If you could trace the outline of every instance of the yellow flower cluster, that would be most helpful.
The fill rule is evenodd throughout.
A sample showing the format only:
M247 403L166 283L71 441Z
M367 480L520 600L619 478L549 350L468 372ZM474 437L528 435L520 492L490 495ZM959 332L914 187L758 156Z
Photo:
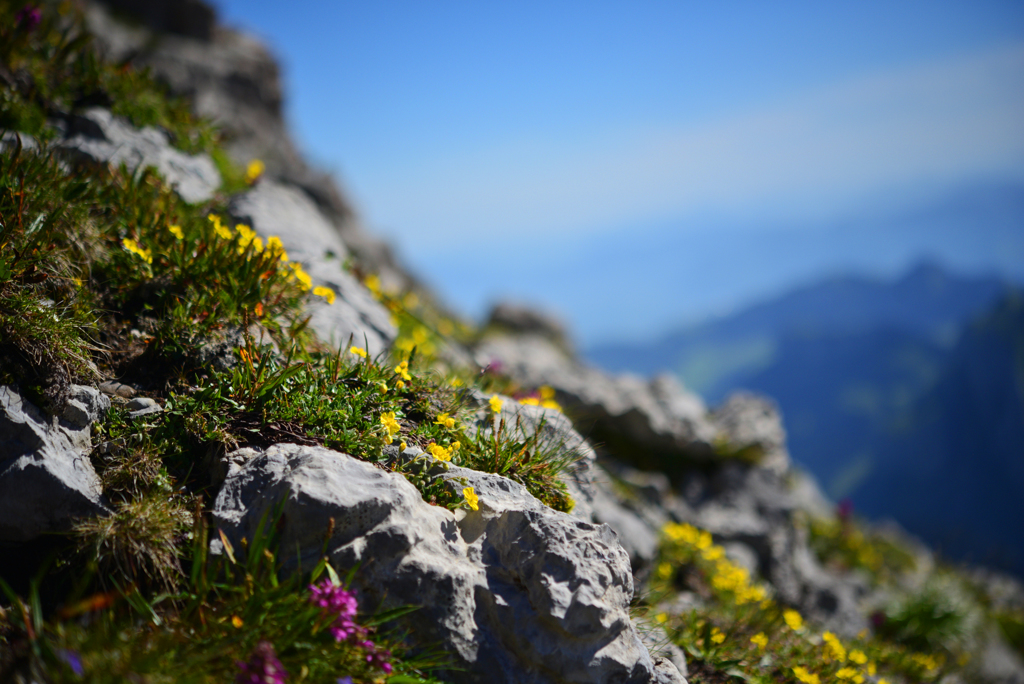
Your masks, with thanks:
M799 612L790 609L783 612L783 619L786 624L791 630L796 631L800 630L803 624L803 619Z
M440 413L434 422L435 424L440 425L448 429L452 429L456 427L456 422L454 418L450 417L448 413Z
M401 361L394 369L394 373L399 376L400 379L395 382L395 387L400 390L404 388L406 381L411 381L411 375L409 371L408 361Z
M490 409L493 413L497 414L501 412L503 403L502 399L497 395L493 395L489 400Z
M395 435L402 429L396 418L394 412L385 412L380 417L380 422L386 428L388 435L386 440L388 444L392 444Z
M237 250L240 255L245 253L251 244L255 253L263 253L263 241L250 226L242 224L237 224L235 228L238 235L238 243Z
M219 216L211 213L207 217L209 221L213 224L214 230L217 236L225 240L231 240L233 236L230 230L225 226L223 224Z
M801 682L805 684L820 684L820 680L817 674L810 673L807 669L801 666L797 666L792 668L794 676Z
M433 442L428 445L427 449L436 459L443 461L451 461L452 457L456 454L461 447L460 442L456 441L450 447L446 448Z
M428 356L432 355L436 351L436 347L430 338L430 333L428 329L421 325L416 325L409 335L403 334L395 341L394 346L398 349L404 352L409 352L416 348L423 354Z
M825 645L825 661L829 663L832 659L840 663L845 663L847 658L846 650L834 633L827 631L821 636Z
M363 348L356 346L350 346L349 352L364 359L367 358L367 351Z
M521 400L522 405L541 406L545 408L561 411L562 409L561 405L554 401L555 390L548 386L542 386L539 390L540 398L531 396Z
M473 487L465 487L463 490L463 496L468 506L475 511L479 510L479 499Z
M716 644L720 644L724 642L726 637L724 633L718 628L714 627L711 634L711 641Z
M168 230L177 240L181 241L184 237L183 231L180 225L169 225Z
M267 251L272 255L277 257L281 262L288 262L289 258L279 237L275 236L270 236L267 241Z
M135 254L145 261L148 264L152 264L153 260L151 250L142 248L135 240L128 238L126 238L121 241L123 247L130 252Z
M844 681L848 680L851 681L855 684L862 684L865 680L864 676L858 672L855 668L849 667L843 667L834 674L840 680Z
M768 643L768 637L762 632L760 632L751 637L750 641L756 645L760 650L764 650Z
M706 561L712 564L711 573L711 582L713 587L720 592L728 592L732 594L737 605L759 602L765 604L769 599L766 591L763 586L752 583L748 571L728 560L722 547L713 544L711 534L688 524L668 523L663 530L670 541L680 544L691 553L695 551ZM671 574L671 565L664 572ZM663 570L659 565L659 576Z
M292 278L298 283L301 290L308 293L312 288L312 280L308 273L305 272L300 263L296 262L292 262L290 265L292 272Z

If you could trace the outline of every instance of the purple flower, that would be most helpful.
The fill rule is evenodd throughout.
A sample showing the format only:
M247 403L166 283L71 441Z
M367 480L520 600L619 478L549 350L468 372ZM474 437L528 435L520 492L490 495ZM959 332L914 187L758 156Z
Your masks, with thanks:
M365 629L356 624L353 619L356 614L358 606L354 593L346 590L326 577L319 585L309 585L311 603L320 607L325 615L332 615L336 616L330 630L336 641L340 642L360 636L365 633Z
M336 680L336 684L353 684L353 679L352 681L351 677L346 676L346 677L339 678Z
M57 654L59 658L67 664L74 674L80 677L84 674L84 669L80 655L76 651L68 649L58 649Z
M267 641L260 641L254 649L248 662L237 661L240 671L235 679L236 684L283 684L287 677L287 673L281 663L277 658L271 643Z
M355 616L358 606L354 593L348 591L336 584L330 578L326 578L318 585L310 585L309 589L311 593L310 601L323 609L325 613L333 613L341 617L350 618Z
M372 666L382 670L386 674L390 674L393 669L390 663L388 662L392 654L389 650L383 649L378 649L372 641L367 640L359 644L366 652L366 662Z
M20 27L27 31L33 31L41 20L41 11L39 7L28 4L21 9L16 16L15 22Z

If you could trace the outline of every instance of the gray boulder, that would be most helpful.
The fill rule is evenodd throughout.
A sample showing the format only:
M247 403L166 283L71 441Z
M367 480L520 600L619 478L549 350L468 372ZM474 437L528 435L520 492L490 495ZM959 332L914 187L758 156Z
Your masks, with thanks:
M574 463L563 478L575 503L572 514L580 519L599 524L607 524L617 535L620 543L628 553L634 572L639 572L656 557L658 549L658 531L668 518L657 506L645 505L641 500L625 498L614 490L614 485L608 473L598 466L594 449L574 428L572 422L560 411L539 406L524 405L507 396L502 396L502 410L496 417L498 422L505 421L506 430L518 431L520 437L537 436L537 443L540 448L555 450L574 459ZM488 403L489 396L474 389L465 396L467 405L478 407L475 419L465 426L472 435L478 430L490 434L497 423Z
M683 388L675 378L667 375L648 380L632 375L612 376L580 363L547 335L531 333L518 335L492 335L484 338L474 351L480 366L496 365L520 384L532 388L547 385L556 390L556 398L573 416L576 427L621 459L645 469L671 471L679 468L683 460L706 460L714 455L713 446L717 432L701 399Z
M390 321L390 314L372 295L366 287L343 268L348 251L339 234L314 203L300 189L265 179L248 191L232 199L229 209L235 220L248 224L265 238L275 235L280 238L291 260L302 262L313 280L314 286L329 286L338 296L332 305L316 297L311 304L311 327L324 339L339 345L346 343L350 336L358 346L366 346L369 353L374 355L389 347L398 333Z
M221 185L221 177L210 157L204 154L190 155L171 147L166 133L152 126L139 130L103 108L91 108L72 118L68 137L57 143L57 147L65 152L76 162L118 165L122 163L132 170L153 166L187 203L197 203L209 200Z
M333 532L325 545L330 558L340 571L359 566L354 580L364 606L413 604L422 607L409 616L415 633L425 642L440 642L462 669L448 674L453 681L521 684L549 682L683 682L681 675L659 662L659 671L628 617L633 587L628 558L608 526L592 524L547 508L514 483L499 476L449 468L455 486L474 485L480 499L478 511L456 513L425 503L416 489L399 475L328 449L281 444L261 453L248 448L227 456L228 474L214 505L215 521L236 548L255 533L260 517L282 499L281 549L297 550L304 567L311 567L320 554L333 518Z
M87 455L90 445L90 425L109 405L109 399L92 387L72 386L71 396L61 417L47 417L10 386L0 386L0 541L27 541L47 532L66 531L77 518L97 516L108 512L103 502L101 484Z

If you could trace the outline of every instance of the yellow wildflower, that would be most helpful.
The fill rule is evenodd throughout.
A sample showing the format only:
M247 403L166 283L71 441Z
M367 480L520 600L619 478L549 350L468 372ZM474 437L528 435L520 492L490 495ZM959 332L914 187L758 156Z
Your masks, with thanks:
M493 395L489 400L489 404L492 412L496 414L502 410L503 400L497 395Z
M405 382L401 380L398 380L395 384L396 389L400 390L404 388L405 386Z
M843 667L835 673L836 677L841 680L851 680L856 681L859 676L862 682L863 678L857 671L857 670L851 667Z
M252 184L261 177L265 170L265 165L260 159L253 159L247 166L245 176L245 182L250 185Z
M658 565L657 570L657 574L659 578L664 579L669 579L672 574L673 566L668 562L663 562Z
M876 663L874 661L870 661L867 666L868 675L875 676L877 669Z
M233 615L231 619L232 625L237 629L241 628L244 624L244 621L238 615Z
M300 263L295 262L291 264L294 279L298 281L301 291L308 292L312 287L312 279L304 270Z
M865 653L860 650L854 649L849 652L849 660L854 663L860 665L864 665L867 661L867 657Z
M183 240L183 231L180 225L168 225L168 231L178 240Z
M451 386L454 387L460 387L464 384L461 378L456 377L451 380Z
M760 650L764 650L767 647L768 639L763 632L760 632L752 637L751 637L750 641L756 645Z
M436 459L443 461L450 461L452 455L449 450L435 443L431 443L428 447L428 452L432 454Z
M456 452L461 448L461 443L458 441L454 441L450 447L450 451L454 454Z
M823 640L826 644L826 661L830 657L840 663L844 663L847 657L846 650L834 633L827 631L822 635Z
M377 383L378 390L383 394L386 394L388 391L388 385L384 381Z
M335 292L330 288L322 286L318 286L313 289L313 295L325 298L328 304L333 304L336 298Z
M659 623L664 624L668 619L668 615L663 612L659 613L655 616L655 620Z
M275 236L270 236L267 241L267 251L272 255L276 255L281 262L288 262L289 258L279 237Z
M388 433L388 437L387 442L390 444L393 440L394 435L398 433L402 428L396 419L394 411L381 414L380 418L380 422L386 429Z
M153 259L151 250L142 248L135 240L128 238L122 239L122 246L129 251L137 255L147 263L152 264Z
M724 557L724 549L719 546L712 545L702 550L701 554L707 561L714 561Z
M783 618L787 626L794 631L801 629L803 623L801 615L796 610L785 610L783 614Z
M407 442L403 440L403 441L400 442L400 451L405 451L408 447L408 446Z
M381 294L381 285L379 277L373 274L370 274L364 280L364 284L378 299Z
M355 346L349 348L349 352L362 358L367 358L367 353L365 349Z
M792 668L793 672L797 679L805 684L820 684L820 680L817 674L811 673L802 666L797 666Z
M877 684L889 684L888 681L884 678L880 678L877 680Z
M400 375L402 379L407 381L411 381L411 376L408 369L408 361L402 361L395 367L394 372L399 375Z
M525 406L540 406L540 400L536 397L531 396L520 399L520 403Z
M258 254L263 252L264 248L262 238L256 235L253 239L252 245L254 252Z
M479 499L475 492L473 487L465 487L463 490L463 495L466 502L473 511L479 510Z
M440 425L446 428L451 429L455 427L456 421L450 417L448 413L440 413L434 422L435 424Z
M228 228L223 225L219 216L211 213L207 217L213 224L215 232L220 238L227 240L231 240L233 236Z
M712 629L711 637L711 641L717 644L722 644L725 640L725 634L719 629L716 627Z

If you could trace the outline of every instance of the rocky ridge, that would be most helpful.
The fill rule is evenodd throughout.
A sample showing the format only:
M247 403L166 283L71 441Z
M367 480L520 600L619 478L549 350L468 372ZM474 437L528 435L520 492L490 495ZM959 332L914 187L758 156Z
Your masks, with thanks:
M487 435L503 422L572 459L563 479L575 504L570 514L548 508L515 479L451 465L417 447L384 446L385 468L321 446L278 442L224 452L211 469L213 520L223 534L210 545L214 555L245 547L275 506L284 505L279 528L281 548L296 551L287 563L309 567L325 554L340 569L359 568L352 579L364 600L380 607L420 606L409 618L416 642L439 643L457 665L444 676L459 682L682 682L687 674L685 657L652 614L674 619L712 598L689 584L642 616L630 612L642 586L661 571L665 525L689 524L708 531L733 564L766 581L775 599L822 627L850 637L871 626L870 616L894 589L877 588L862 573L828 567L810 547L806 517L831 517L834 508L789 461L778 411L768 398L737 394L713 411L674 379L609 376L578 361L564 331L534 315L505 306L492 317L491 332L465 343L449 340L454 356L501 373L514 395L468 390L461 396L468 435ZM264 49L250 39L214 26L186 36L162 36L156 49L140 30L122 27L94 7L90 18L111 56L143 60L179 92L192 96L199 111L222 121L253 119L233 130L233 155L267 157L270 175L227 201L231 214L266 240L277 236L291 256L305 264L312 285L330 288L336 300L312 302L310 324L321 339L336 346L356 343L374 357L392 348L398 335L391 312L365 281L342 266L350 253L391 288L408 289L416 283L360 232L339 191L307 168L289 143L269 142L269 132L283 132L276 69ZM119 387L74 385L61 415L49 417L12 386L1 387L0 540L12 544L67 530L75 519L109 515L111 508L91 464L90 428L113 402L127 404ZM205 202L221 184L212 159L175 150L158 130L137 130L100 107L78 113L54 144L69 168L124 163L130 170L153 167L189 202ZM474 511L431 505L394 465L419 460L428 484L457 494L470 486L480 501ZM985 642L1002 669L978 671L985 681L1022 681L1024 667L996 636ZM911 543L915 570L900 577L896 586L909 589L924 582L935 563L928 551ZM263 85L270 91L239 96L223 84L232 79ZM160 403L140 397L129 409L141 416L160 412Z

